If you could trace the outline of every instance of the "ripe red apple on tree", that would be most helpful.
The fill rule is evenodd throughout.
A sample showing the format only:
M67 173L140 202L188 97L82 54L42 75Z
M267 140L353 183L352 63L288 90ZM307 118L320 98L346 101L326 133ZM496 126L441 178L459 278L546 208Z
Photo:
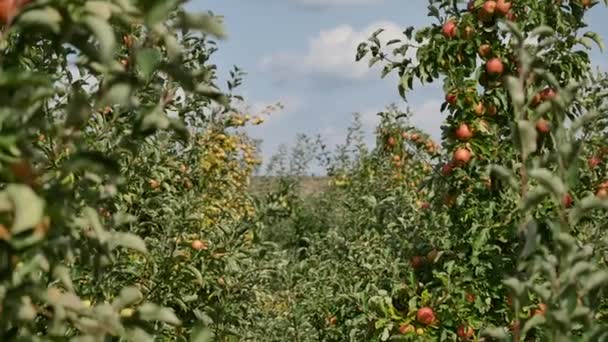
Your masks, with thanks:
M467 5L467 9L469 12L473 12L475 9L475 0L469 0L468 4Z
M409 324L402 324L399 326L399 330L400 334L404 335L407 334L414 333L416 329L415 328L413 325Z
M433 311L430 307L423 307L419 309L418 310L416 316L418 322L425 325L429 325L434 323L436 319L435 315Z
M462 141L466 141L471 139L473 135L473 133L471 129L470 129L468 125L463 123L455 130L455 136L458 140Z
M26 5L30 0L0 0L0 25L4 25L8 24L12 21L14 17L16 17L19 12L20 8Z
M567 193L563 196L562 201L562 203L565 208L569 208L571 207L573 203L573 199L571 195L568 193Z
M483 102L479 101L474 107L474 112L479 116L483 115L485 111L485 107L483 103Z
M474 330L471 326L465 325L460 325L457 329L457 336L464 340L468 340L474 337Z
M421 268L424 262L423 259L423 257L419 256L413 256L410 260L410 265L411 265L413 269L417 269Z
M466 26L464 30L464 35L462 36L466 39L468 39L472 37L475 31L473 27L469 26Z
M449 104L454 105L456 103L457 99L457 97L455 93L451 92L447 94L446 95L445 99Z
M453 167L452 163L447 163L442 166L442 170L441 171L443 176L448 176L452 173L453 169Z
M413 133L411 136L411 140L414 142L417 142L418 141L420 137L417 133Z
M511 8L512 3L510 1L504 0L497 0L496 3L496 11L501 15L507 15L509 12Z
M456 37L457 31L457 26L455 22L456 21L450 20L443 25L442 30L443 34L445 37L450 39Z
M488 21L492 19L495 11L497 3L493 0L487 0L483 5L480 12L479 13L479 19L483 21Z
M556 96L557 95L554 89L548 87L542 90L541 93L542 100L547 101L554 99Z
M491 50L491 46L488 44L481 44L478 49L478 53L481 58L485 58L486 57L490 54Z
M454 152L453 156L453 160L455 164L460 165L464 165L468 163L471 159L471 153L469 149L465 148L459 148Z
M550 126L549 122L545 119L544 118L540 118L536 123L536 128L538 132L542 134L546 134L550 132Z
M465 295L465 297L466 301L470 303L474 303L476 299L476 296L473 294L469 292L468 291Z
M591 169L595 168L596 167L600 164L601 164L602 160L598 157L597 156L593 156L588 159L588 164Z
M488 74L495 75L501 75L504 71L504 67L503 63L500 58L495 57L495 58L490 59L486 64L486 70Z
M534 109L535 108L542 103L543 98L541 93L536 93L538 94L535 94L531 101L531 105Z
M396 141L394 137L389 137L387 141L388 145L390 146L394 146L396 145Z
M604 188L599 188L596 193L596 196L601 199L608 199L608 189Z
M586 9L587 8L591 5L591 0L581 0L580 3L582 7Z
M509 21L513 22L517 20L517 16L513 11L509 11L506 16L506 19Z

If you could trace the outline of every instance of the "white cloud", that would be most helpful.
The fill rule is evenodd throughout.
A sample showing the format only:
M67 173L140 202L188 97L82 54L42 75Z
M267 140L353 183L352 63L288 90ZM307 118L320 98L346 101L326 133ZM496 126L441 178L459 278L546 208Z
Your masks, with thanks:
M279 52L262 58L260 65L263 70L275 72L279 78L290 79L295 75L313 75L336 80L343 80L350 81L363 79L372 72L377 75L379 65L370 70L366 61L355 62L355 58L357 46L371 36L373 32L380 28L386 29L379 37L383 44L392 39L399 38L404 39L401 26L389 21L380 21L372 24L362 30L358 31L349 25L341 25L332 29L321 31L317 36L310 39L307 51L303 55L290 52Z
M383 0L287 0L282 0L287 2L303 8L316 9L324 9L332 7L358 6L359 5L370 5L379 4L383 2Z
M435 99L431 99L424 102L420 105L412 108L413 115L410 121L411 121L412 125L431 135L435 141L439 141L441 138L441 125L446 117L440 110L442 103L442 101Z

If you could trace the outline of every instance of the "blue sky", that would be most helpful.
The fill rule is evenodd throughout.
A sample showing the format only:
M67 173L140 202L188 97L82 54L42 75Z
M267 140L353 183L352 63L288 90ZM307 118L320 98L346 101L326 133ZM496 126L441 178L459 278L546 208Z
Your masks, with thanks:
M440 125L444 117L439 110L443 97L440 82L420 88L409 95L407 105L400 98L396 90L396 77L380 79L378 69L368 70L366 63L354 63L356 45L367 38L371 32L380 27L389 28L386 36L397 35L407 26L419 27L429 23L426 13L427 0L192 0L187 7L197 10L209 10L225 16L229 39L220 43L220 49L213 61L218 65L221 77L225 77L234 64L248 73L240 92L255 111L273 103L280 102L285 106L283 110L270 116L263 125L250 129L250 135L264 140L263 148L266 161L275 151L279 144L292 142L297 133L322 134L329 145L342 142L354 112L362 113L370 137L376 118L375 113L384 109L386 105L394 102L405 108L408 104L414 113L413 123L439 139ZM590 27L608 40L608 8L598 4L589 16ZM608 71L608 54L593 50L594 63Z

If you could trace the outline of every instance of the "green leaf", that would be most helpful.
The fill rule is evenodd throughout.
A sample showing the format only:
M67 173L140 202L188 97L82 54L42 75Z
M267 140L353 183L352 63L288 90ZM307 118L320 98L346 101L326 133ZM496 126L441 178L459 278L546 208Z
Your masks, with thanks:
M582 285L583 285L582 293L584 294L588 293L593 290L608 283L608 272L607 272L603 270L602 271L598 271L596 272L587 279L585 281Z
M42 221L44 213L45 204L44 200L37 195L32 189L25 185L11 184L7 186L5 191L12 206L14 211L14 217L11 229L11 234L17 234L33 228Z
M542 202L549 193L548 191L541 187L537 187L530 190L526 195L521 201L521 210L525 212L535 207Z
M521 151L522 155L526 158L537 149L537 138L538 134L536 130L535 125L529 121L525 120L521 120L517 121L518 133L517 137L521 147Z
M548 26L544 26L544 25L536 28L530 32L530 36L541 36L539 37L546 36L550 36L554 34L555 33L554 29Z
M525 288L524 284L517 279L512 277L504 280L503 282L505 285L507 287L514 293L516 297L520 297L523 293L525 289Z
M102 62L108 64L112 62L115 51L116 42L115 33L110 23L94 16L88 15L83 18L83 22L97 38L99 43L99 48L98 52Z
M571 224L575 225L587 212L596 209L601 209L608 210L608 200L599 198L594 195L589 195L579 201L575 207L571 211L569 217Z
M212 342L214 337L214 335L211 329L200 327L193 329L190 339L190 342Z
M605 48L604 44L600 36L600 35L595 32L594 32L588 31L590 32L586 32L583 36L589 38L594 41L597 45L601 52L603 52Z
M223 39L227 37L222 21L222 18L220 17L202 13L197 14L189 13L183 12L185 13L181 13L180 19L180 28L185 29L192 29L200 31L204 33L211 34L220 39Z
M566 193L566 188L564 184L560 178L552 173L551 171L545 168L536 168L529 171L529 176L534 179L538 181L543 187L554 195L558 201L561 201L562 196Z
M112 86L108 91L101 101L99 105L101 107L109 106L114 105L126 106L130 105L131 99L131 85L127 83L117 83Z
M177 326L181 325L181 321L178 319L173 310L166 308L160 307L154 304L148 303L142 305L138 310L141 319L148 321L157 321L164 322L171 325Z
M131 249L139 252L144 254L148 253L145 243L140 237L134 234L130 233L118 232L114 232L108 242L111 249L113 249L119 246Z
M525 99L525 93L520 81L519 78L512 76L507 76L506 79L507 88L515 106L523 106Z
M156 70L161 60L160 53L156 49L148 48L143 48L145 49L138 50L136 54L136 62L138 70L141 72L143 78L147 81L149 81L151 77Z
M149 342L154 341L154 338L144 330L142 328L136 327L130 329L126 331L127 337L128 335L128 341L135 342Z
M521 331L521 335L525 337L526 335L530 330L543 324L547 321L544 315L535 315L526 321Z
M157 24L162 22L166 20L170 13L177 7L178 1L176 0L155 0L147 2L148 8L146 9L145 18L146 26L153 27Z
M55 278L56 277L66 289L70 291L74 291L73 286L72 280L70 274L70 270L66 267L62 265L58 265L60 266L56 266L53 270L53 274Z
M502 340L507 340L509 336L504 328L494 327L489 327L484 329L481 333L483 336L487 336L495 339Z
M111 19L112 14L113 4L107 1L90 0L86 2L84 8L90 14L100 18L101 19L107 21Z
M143 299L143 295L139 289L130 285L129 287L125 287L121 289L118 297L113 301L112 305L114 309L121 309L135 304Z
M60 13L52 7L48 6L47 7L35 9L28 10L22 13L18 18L17 25L20 26L36 26L44 28L47 28L56 34L59 34L61 30L61 26L63 19Z
M85 171L101 175L110 174L108 175L116 176L120 175L120 166L116 161L97 151L80 151L74 155L64 164L64 171L69 172Z
M83 89L78 88L74 90L69 99L67 111L66 126L76 128L80 128L86 124L91 115L91 111L92 109L89 101L89 97Z

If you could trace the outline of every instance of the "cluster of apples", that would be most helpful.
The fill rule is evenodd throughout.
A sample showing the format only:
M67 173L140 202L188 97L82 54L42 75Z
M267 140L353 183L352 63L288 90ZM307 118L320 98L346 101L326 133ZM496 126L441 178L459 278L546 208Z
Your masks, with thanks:
M437 318L434 311L431 307L422 307L417 310L416 315L416 321L421 324L426 326L436 324L437 322ZM458 337L466 341L473 339L475 334L474 328L467 324L463 324L458 327L456 332ZM406 334L410 334L415 332L421 335L422 333L421 329L417 329L411 324L402 324L399 328L399 332L404 335Z

